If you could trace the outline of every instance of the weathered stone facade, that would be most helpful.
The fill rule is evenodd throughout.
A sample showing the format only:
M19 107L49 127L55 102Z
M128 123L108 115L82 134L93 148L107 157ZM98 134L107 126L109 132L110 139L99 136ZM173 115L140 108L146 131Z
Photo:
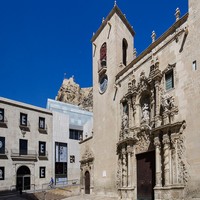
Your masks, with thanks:
M200 111L200 81L200 71L197 64L200 60L199 41L200 31L200 0L189 0L189 12L181 18L179 9L176 10L174 24L159 38L155 39L155 31L152 35L152 44L136 58L134 52L134 31L116 4L95 34L92 39L93 47L93 89L94 135L90 140L82 141L81 149L89 148L93 153L90 159L83 159L80 166L86 170L85 166L93 166L88 169L92 183L92 193L101 194L118 197L122 199L154 199L158 200L169 199L200 199L200 177L197 173L200 169L198 151L200 147L199 127ZM84 189L84 170L81 174L82 184Z

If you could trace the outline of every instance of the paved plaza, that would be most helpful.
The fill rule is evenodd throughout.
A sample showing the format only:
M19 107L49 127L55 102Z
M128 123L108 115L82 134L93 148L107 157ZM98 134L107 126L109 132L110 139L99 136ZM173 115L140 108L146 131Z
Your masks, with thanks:
M14 194L9 194L11 195L6 195L2 197L0 197L1 200L23 200L27 199L30 200L56 200L60 199L65 200L117 200L117 198L101 196L89 195L79 195L71 197L63 198L57 198L56 196L52 195L50 195L46 198L43 197L37 198L24 195Z

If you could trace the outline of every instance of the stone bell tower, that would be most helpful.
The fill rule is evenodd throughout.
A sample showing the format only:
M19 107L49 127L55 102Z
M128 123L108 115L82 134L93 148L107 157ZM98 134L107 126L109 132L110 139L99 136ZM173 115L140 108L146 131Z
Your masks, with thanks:
M92 52L93 56L93 101L94 125L93 146L92 150L94 153L94 193L103 193L117 195L116 184L117 159L116 150L116 144L118 140L118 136L119 130L118 131L119 118L117 117L120 107L119 102L116 98L117 94L117 88L115 84L116 75L128 65L133 59L133 50L134 45L133 43L134 31L124 15L116 4L106 18L102 20L102 23L97 31L91 39L93 48Z

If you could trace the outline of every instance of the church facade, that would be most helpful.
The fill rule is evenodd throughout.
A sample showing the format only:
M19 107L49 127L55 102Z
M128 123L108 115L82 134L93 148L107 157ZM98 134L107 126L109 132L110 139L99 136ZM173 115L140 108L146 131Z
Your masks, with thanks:
M152 35L152 44L138 56L136 56L134 46L134 38L135 32L116 4L92 38L93 50L93 111L94 123L92 136L81 142L81 189L82 193L112 196L121 199L139 200L144 199L150 200L177 199L200 199L200 177L198 173L200 169L200 161L198 151L200 147L199 125L200 115L200 71L198 65L200 54L199 48L200 2L196 0L189 0L189 11L181 18L179 9L176 10L174 24L156 40L154 31Z

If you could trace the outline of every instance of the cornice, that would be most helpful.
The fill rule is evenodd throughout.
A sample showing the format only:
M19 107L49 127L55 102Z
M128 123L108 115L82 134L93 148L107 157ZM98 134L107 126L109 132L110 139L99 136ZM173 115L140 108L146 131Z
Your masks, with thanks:
M116 75L116 79L117 81L120 77L121 76L131 68L133 67L133 65L140 61L145 56L151 52L152 50L153 49L166 39L166 38L176 31L181 25L187 21L188 17L188 13L186 14L172 25L169 29L165 32L154 42L148 47L137 57L128 65Z
M93 36L91 40L91 42L94 42L95 40L99 35L104 28L107 24L108 22L112 17L115 13L116 13L126 26L128 30L129 30L133 37L135 34L135 33L132 27L126 18L117 5L115 5L111 11L101 25L97 31Z

